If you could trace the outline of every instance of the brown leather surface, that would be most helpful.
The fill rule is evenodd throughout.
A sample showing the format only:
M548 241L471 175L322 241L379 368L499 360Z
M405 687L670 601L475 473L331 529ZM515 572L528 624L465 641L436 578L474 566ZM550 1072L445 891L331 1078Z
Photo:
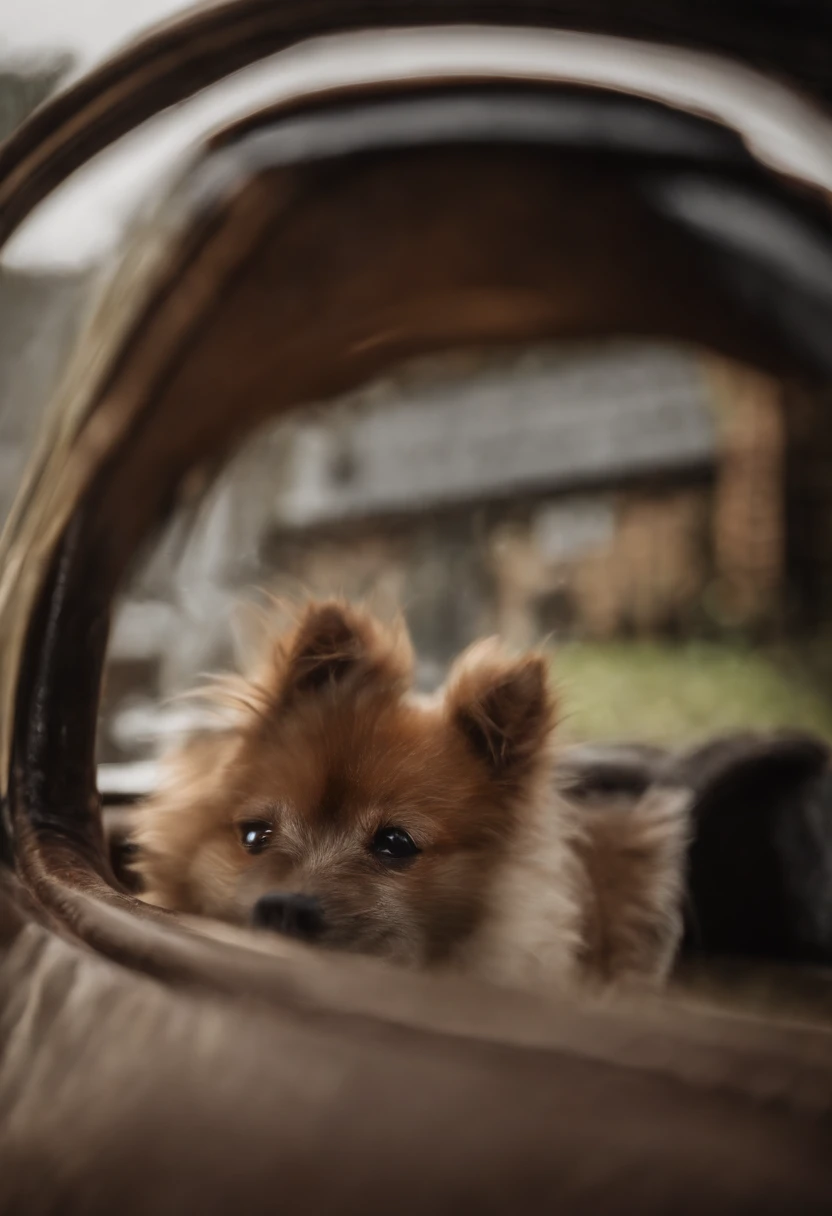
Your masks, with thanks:
M661 42L730 55L793 80L799 86L827 97L832 89L832 59L829 18L821 0L790 9L787 23L778 4L747 5L738 0L715 7L690 0L504 0L300 0L238 0L197 6L185 17L166 23L107 62L47 106L17 133L0 153L0 241L4 241L28 211L74 169L112 141L158 111L176 103L239 68L309 38L354 30L484 22L582 30Z
M550 1007L537 1023L546 1040L515 1041L529 1014L524 1002L495 996L496 1024L490 1033L470 1034L469 1021L487 1023L495 1017L450 992L455 1025L440 1030L378 1017L359 1017L286 1001L270 1006L181 989L108 964L33 923L21 927L15 891L5 883L0 987L6 1054L0 1098L0 1211L101 1213L252 1210L367 1212L388 1209L392 1193L401 1212L454 1211L697 1211L822 1212L828 1204L829 1040L785 1032L779 1053L763 1034L761 1058L702 1024L609 1011L596 1015ZM500 1017L514 1028L508 1037L497 1029ZM608 1046L619 1035L617 1059Z

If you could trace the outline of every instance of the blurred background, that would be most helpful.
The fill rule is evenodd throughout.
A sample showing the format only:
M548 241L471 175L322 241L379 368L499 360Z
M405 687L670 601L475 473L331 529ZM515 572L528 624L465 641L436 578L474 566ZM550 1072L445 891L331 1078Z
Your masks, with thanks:
M201 723L198 712L175 699L204 673L237 665L246 653L246 603L265 603L260 587L278 596L336 593L366 600L383 615L404 608L418 653L420 686L435 687L455 655L479 635L498 633L513 647L547 645L561 688L564 737L682 742L725 728L786 725L832 734L832 499L826 487L831 454L818 420L822 404L757 374L686 350L632 342L487 352L473 350L412 364L344 400L269 427L235 457L195 514L176 520L133 578L115 622L100 735L101 761L119 765L151 760L170 737ZM88 237L102 225L75 207L41 236L15 248L0 267L0 510L5 516L45 405L57 386L102 272L119 255L118 239L99 247ZM0 136L4 136L58 85L143 26L179 7L163 0L131 6L65 0L59 10L33 3L0 17Z

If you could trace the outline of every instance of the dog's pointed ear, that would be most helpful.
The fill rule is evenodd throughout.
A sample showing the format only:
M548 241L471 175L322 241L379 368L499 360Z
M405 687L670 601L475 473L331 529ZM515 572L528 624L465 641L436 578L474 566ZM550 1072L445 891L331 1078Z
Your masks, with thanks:
M517 659L508 658L493 639L476 645L463 655L451 673L446 696L447 711L453 722L463 735L469 747L498 777L524 776L543 759L556 721L556 705L550 682L548 664L544 657L536 654Z
M412 650L402 622L388 631L368 615L346 604L334 600L309 604L299 623L286 651L284 691L299 693L313 693L351 680L363 682L373 680L390 685L402 684L408 680L412 671Z

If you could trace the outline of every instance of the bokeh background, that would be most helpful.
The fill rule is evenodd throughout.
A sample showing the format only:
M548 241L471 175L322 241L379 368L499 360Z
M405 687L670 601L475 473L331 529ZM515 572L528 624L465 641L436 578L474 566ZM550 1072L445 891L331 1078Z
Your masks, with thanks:
M267 604L262 588L279 598L336 592L368 601L382 616L403 608L418 652L420 686L435 687L456 653L482 634L499 633L511 647L547 646L560 685L564 737L682 742L727 728L788 725L832 734L832 500L826 487L832 454L818 421L823 403L749 371L688 350L630 342L489 352L473 350L408 365L346 399L270 427L239 452L196 512L176 520L135 574L115 622L100 733L101 761L118 765L151 760L174 734L201 724L200 710L177 699L204 672L232 667L247 657L249 604ZM171 140L160 127L114 190L86 206L79 195L13 245L0 266L0 510L5 515L44 409L56 388L103 276L120 255L122 217L156 185L163 168L189 147L187 132ZM0 136L5 135L57 86L141 28L178 7L164 0L130 6L67 0L59 7L39 2L0 15Z

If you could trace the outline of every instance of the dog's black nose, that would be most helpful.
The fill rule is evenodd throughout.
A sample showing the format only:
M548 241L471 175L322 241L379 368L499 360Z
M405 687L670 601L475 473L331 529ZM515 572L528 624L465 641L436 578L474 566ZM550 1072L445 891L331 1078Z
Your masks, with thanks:
M307 941L314 941L320 936L323 929L323 917L321 905L316 898L300 894L270 893L260 898L254 906L252 917L254 926L268 928L285 935Z

